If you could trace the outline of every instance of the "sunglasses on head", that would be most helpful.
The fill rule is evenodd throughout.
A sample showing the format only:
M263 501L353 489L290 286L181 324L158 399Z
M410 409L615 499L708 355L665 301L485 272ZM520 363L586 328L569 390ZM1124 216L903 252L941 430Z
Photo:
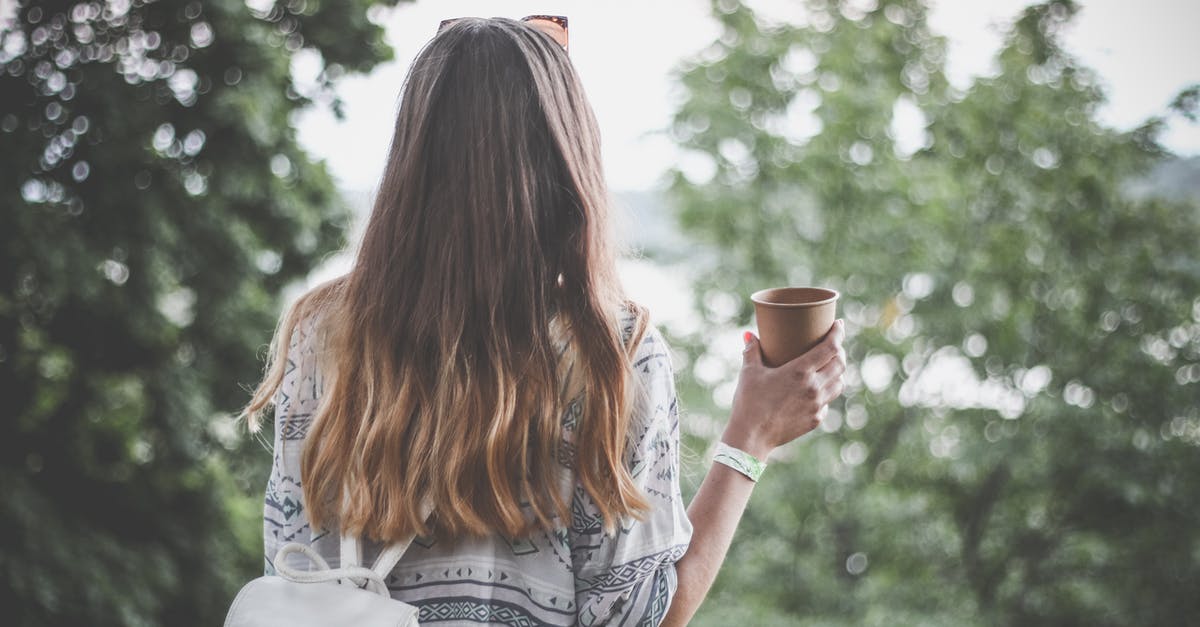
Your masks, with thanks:
M568 50L568 20L566 16L552 15L530 15L520 19L552 37L564 50ZM445 29L464 18L460 17L442 20L439 25L438 34L442 33Z

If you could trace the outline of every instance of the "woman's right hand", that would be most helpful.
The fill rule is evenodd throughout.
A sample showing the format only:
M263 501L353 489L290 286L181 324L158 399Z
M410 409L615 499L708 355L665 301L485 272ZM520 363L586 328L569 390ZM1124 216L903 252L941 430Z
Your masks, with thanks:
M764 462L771 451L815 429L824 417L829 403L842 394L844 386L842 377L846 366L845 352L842 346L844 335L844 322L839 319L821 342L804 354L776 368L764 366L759 339L749 332L745 334L746 345L743 354L743 363L734 397L730 419L721 441L747 452Z

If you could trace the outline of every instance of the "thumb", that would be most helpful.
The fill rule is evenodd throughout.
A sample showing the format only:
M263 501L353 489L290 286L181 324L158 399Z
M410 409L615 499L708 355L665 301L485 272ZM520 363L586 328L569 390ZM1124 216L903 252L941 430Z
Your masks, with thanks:
M743 352L743 366L754 365L762 365L762 360L761 347L758 339L751 331L745 331L743 337L745 344Z

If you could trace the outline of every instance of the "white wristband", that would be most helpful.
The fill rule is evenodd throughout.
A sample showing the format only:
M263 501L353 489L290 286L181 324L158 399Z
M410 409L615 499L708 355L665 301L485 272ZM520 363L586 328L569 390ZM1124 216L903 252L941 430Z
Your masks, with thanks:
M727 466L745 475L753 481L757 482L766 468L766 464L749 453L718 441L713 461Z

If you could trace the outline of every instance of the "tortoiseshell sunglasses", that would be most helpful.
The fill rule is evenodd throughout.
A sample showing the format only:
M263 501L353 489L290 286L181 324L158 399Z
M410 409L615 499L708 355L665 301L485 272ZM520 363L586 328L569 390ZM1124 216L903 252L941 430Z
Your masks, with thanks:
M566 16L554 15L532 15L521 18L521 22L529 22L531 26L549 35L566 50L568 49L568 20ZM438 35L448 27L456 22L466 18L461 17L442 20L439 25Z

